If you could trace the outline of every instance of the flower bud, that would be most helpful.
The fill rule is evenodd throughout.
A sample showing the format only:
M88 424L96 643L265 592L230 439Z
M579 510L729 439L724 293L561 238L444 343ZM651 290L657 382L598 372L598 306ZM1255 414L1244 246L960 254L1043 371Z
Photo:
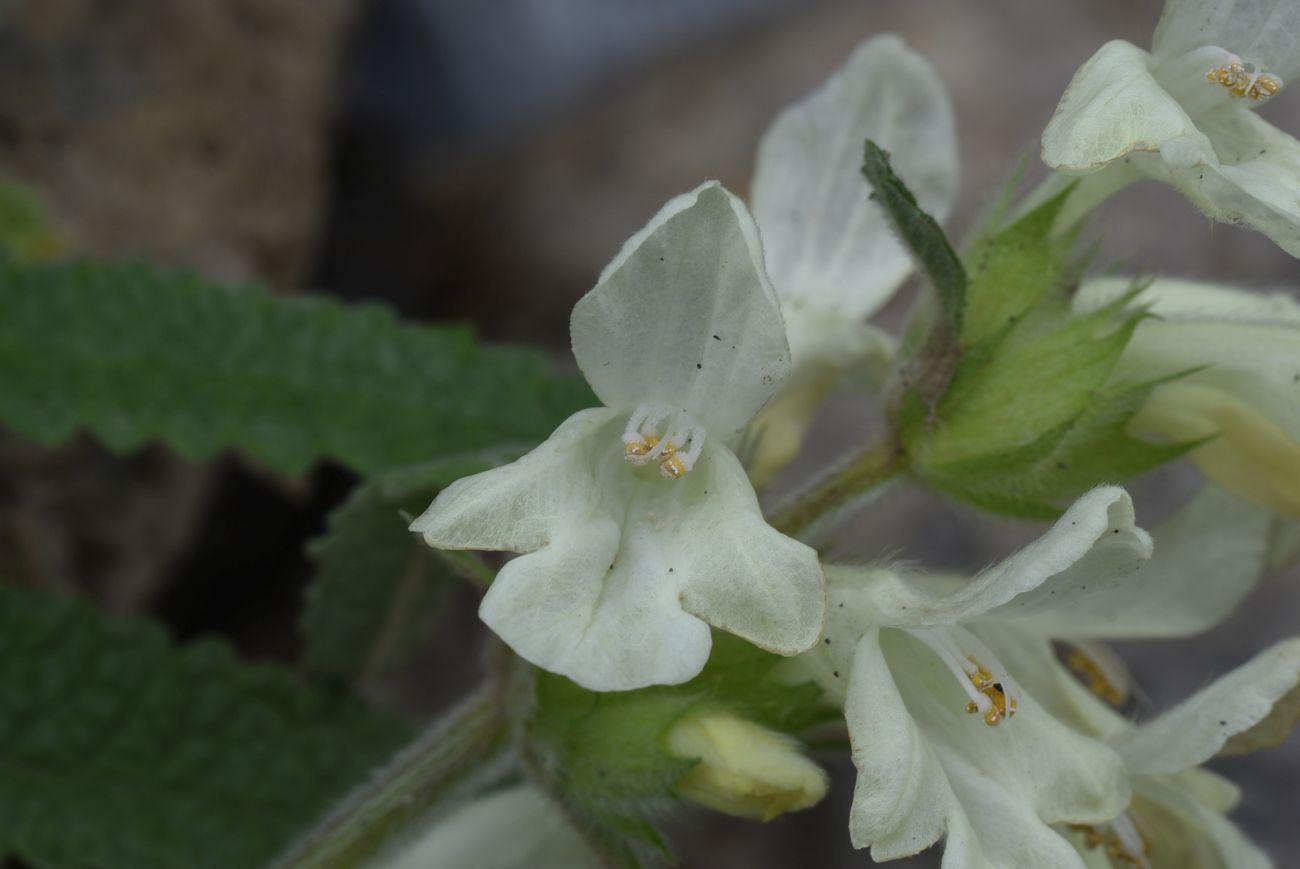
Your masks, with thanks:
M796 741L789 737L727 713L707 713L688 718L674 726L667 735L667 747L671 753L684 758L698 758L699 762L677 784L678 794L714 809L735 816L768 821L786 812L808 808L819 802L827 792L828 782L824 771L802 754Z

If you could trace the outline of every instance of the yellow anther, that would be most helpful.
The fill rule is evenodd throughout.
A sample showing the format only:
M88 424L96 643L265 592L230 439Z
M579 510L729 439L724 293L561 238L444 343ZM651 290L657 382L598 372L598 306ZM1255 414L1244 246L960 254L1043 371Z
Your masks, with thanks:
M633 440L625 443L625 459L637 465L643 465L647 460L647 456L658 443L658 438L653 435L642 435L640 440Z
M990 703L983 716L984 722L989 726L996 726L1004 720L1014 715L1018 708L1018 702L1013 698L1009 701L1001 684L996 682L990 671L973 658L968 658L976 669L967 675L975 689L989 699ZM972 701L965 706L966 713L977 713L980 705Z
M1069 824L1068 828L1083 835L1085 846L1090 849L1103 848L1107 857L1114 866L1125 866L1139 869L1148 865L1146 857L1151 851L1150 843L1134 826L1133 831L1141 841L1141 854L1135 854L1122 840L1119 835L1111 831L1106 831L1096 826L1083 824Z
M1282 82L1278 77L1268 73L1250 73L1243 63L1239 61L1234 61L1210 70L1206 75L1207 81L1218 84L1228 90L1234 98L1248 98L1256 101L1272 97L1282 88Z
M1071 649L1066 656L1065 664L1083 683L1087 689L1104 701L1117 708L1124 705L1126 697L1122 689L1109 679L1098 663L1079 649Z
M683 461L677 454L676 446L671 442L667 442L662 450L659 463L661 474L665 479L678 479L684 475L688 469Z

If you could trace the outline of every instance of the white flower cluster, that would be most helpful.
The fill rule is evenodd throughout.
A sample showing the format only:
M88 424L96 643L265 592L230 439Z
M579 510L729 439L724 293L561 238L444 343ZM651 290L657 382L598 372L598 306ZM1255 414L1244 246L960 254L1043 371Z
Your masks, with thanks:
M1123 354L1115 378L1160 383L1132 421L1143 436L1197 444L1190 454L1212 482L1151 535L1136 526L1130 496L1113 485L1087 491L1037 541L970 579L893 568L822 565L811 548L766 523L753 489L792 457L822 396L845 376L879 377L895 341L867 321L907 276L912 265L858 176L862 142L869 137L894 155L894 167L927 211L942 219L955 199L958 174L954 114L935 70L894 36L868 40L820 90L782 114L762 141L750 207L713 181L668 202L623 248L572 312L574 357L603 406L579 412L523 459L452 484L411 527L435 547L515 551L482 600L481 617L520 657L596 691L617 691L690 681L708 661L713 627L790 658L789 675L815 680L843 711L858 776L850 822L852 841L880 861L911 855L944 840L944 867L1253 867L1271 864L1226 818L1237 791L1200 765L1217 754L1271 743L1289 730L1300 695L1300 640L1279 644L1153 720L1135 725L1121 714L1132 690L1122 666L1100 641L1195 635L1224 619L1277 557L1278 524L1300 518L1300 306L1290 299L1174 280L1156 280L1135 299L1149 310ZM1300 146L1253 112L1300 70L1300 4L1290 0L1169 0L1150 53L1123 42L1110 42L1079 71L1043 137L1043 159L1064 174L1093 173L1107 192L1141 175L1172 183L1216 219L1246 222L1300 256ZM1130 281L1087 280L1073 297L1075 311L1093 311L1124 293ZM750 445L748 471L736 454L742 443Z

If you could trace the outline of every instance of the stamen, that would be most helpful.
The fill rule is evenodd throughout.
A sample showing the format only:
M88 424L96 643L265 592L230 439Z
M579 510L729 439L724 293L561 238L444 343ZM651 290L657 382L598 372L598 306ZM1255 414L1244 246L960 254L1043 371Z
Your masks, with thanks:
M1228 90L1233 98L1248 98L1254 101L1267 99L1275 95L1283 86L1282 80L1274 74L1262 72L1252 64L1246 64L1239 60L1235 60L1210 70L1206 75L1207 81L1218 84Z
M1064 663L1089 691L1113 707L1122 709L1128 698L1126 690L1122 687L1124 680L1122 670L1118 678L1111 672L1116 666L1112 661L1109 669L1098 656L1091 655L1079 646L1072 644L1064 654Z
M1150 844L1125 812L1111 821L1101 825L1069 824L1070 829L1083 835L1085 846L1090 849L1103 848L1107 857L1114 866L1126 866L1135 869L1146 869L1149 865L1146 857L1151 851Z
M683 461L683 457L678 455L677 451L672 442L668 441L660 456L660 467L661 475L668 479L677 479L684 475L688 469Z
M995 726L1014 716L1018 708L1019 690L993 652L967 629L956 626L942 628L912 629L906 631L927 645L949 669L969 699L964 710L969 713L980 713L987 726Z
M666 435L660 436L660 427L671 414L667 410L641 405L632 414L623 433L624 457L634 465L642 466L653 460L659 464L661 474L667 479L678 479L691 470L701 453L706 432L684 413L676 414Z

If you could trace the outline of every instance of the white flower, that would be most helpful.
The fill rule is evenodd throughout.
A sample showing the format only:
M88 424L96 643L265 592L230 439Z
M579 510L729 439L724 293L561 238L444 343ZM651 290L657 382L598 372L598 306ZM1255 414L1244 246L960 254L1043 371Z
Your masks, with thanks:
M1056 718L1084 735L1105 740L1123 759L1134 797L1124 811L1100 823L1075 824L1068 831L1090 867L1150 866L1159 869L1221 869L1270 865L1223 815L1236 803L1236 788L1214 775L1195 768L1226 745L1239 752L1280 737L1292 722L1285 718L1285 705L1300 700L1294 689L1300 677L1300 642L1277 646L1149 724L1135 728L1114 710L1127 701L1131 684L1123 664L1095 640L1182 637L1202 632L1225 618L1254 586L1264 570L1271 519L1266 512L1221 491L1207 487L1155 530L1153 558L1126 583L1111 585L1063 610L1049 609L1000 626L989 642L1000 655L1017 661L1019 682ZM1063 659L1053 654L1053 641L1069 648ZM1269 711L1289 695L1274 717Z
M1290 0L1168 0L1149 53L1125 41L1112 41L1101 48L1074 76L1042 138L1043 159L1049 166L1074 176L1105 170L1107 177L1090 182L1109 191L1143 175L1177 187L1208 215L1220 221L1248 223L1294 255L1300 255L1300 143L1260 118L1253 110L1300 73L1300 5Z
M1135 301L1157 315L1140 323L1117 366L1115 376L1134 383L1185 374L1156 388L1130 427L1135 433L1180 442L1209 439L1191 453L1192 460L1216 483L1242 497L1281 513L1300 516L1300 305L1285 295L1264 295L1191 282L1158 279ZM1077 311L1092 310L1118 297L1131 284L1120 277L1087 281L1074 300Z
M1103 823L1075 826L1076 843L1091 866L1143 866L1155 869L1262 869L1273 864L1225 816L1238 803L1237 787L1198 766L1218 754L1239 754L1281 742L1294 724L1300 693L1300 639L1276 645L1148 723L1134 726L1103 701L1110 691L1098 690L1105 658L1094 658L1077 649L1069 655L1093 690L1086 689L1054 659L1041 657L1038 672L1025 674L1037 696L1052 699L1051 712L1081 732L1106 741L1123 759L1134 797L1124 812Z
M1131 826L1146 844L1148 864L1157 869L1192 869L1216 867L1243 869L1271 866L1270 860L1222 816L1236 804L1235 787L1200 769L1199 765L1222 753L1242 753L1282 741L1295 723L1300 699L1300 639L1277 644L1148 723L1135 727L1122 723L1107 735L1107 742L1119 752L1132 779L1134 801L1119 823Z
M482 619L523 658L596 691L685 682L699 673L709 655L711 624L779 654L794 654L814 644L820 631L824 606L821 570L814 551L766 525L744 471L729 445L789 373L789 355L779 305L764 273L757 231L743 203L713 182L672 200L628 242L572 313L571 332L576 360L605 408L581 411L562 424L546 442L511 465L461 480L446 489L412 526L434 547L508 550L526 554L503 567L479 607Z
M1093 726L1088 715L1100 702L1060 665L1052 648L1053 639L1066 639L1084 653L1080 673L1100 696L1122 693L1125 686L1089 642L1106 638L1182 636L1205 630L1235 608L1261 574L1270 516L1214 488L1205 490L1159 528L1154 541L1134 525L1131 504L1123 490L1104 486L1081 497L1047 533L1011 557L970 580L828 567L827 645L797 659L843 702L859 776L850 823L854 843L882 861L915 853L947 835L944 866L1010 869L1083 866L1065 833L1069 824L1090 828L1090 835L1136 842L1125 825L1131 790L1148 787L1127 764L1128 743L1108 739L1128 726L1101 705L1105 726Z
M605 865L547 796L531 785L516 785L476 799L451 813L397 851L368 864L370 869L553 869L597 869Z
M926 210L941 221L950 211L958 189L958 160L954 113L944 86L934 67L895 36L887 35L864 41L838 71L811 95L784 110L761 139L751 193L754 214L763 235L768 269L785 314L795 371L788 385L755 422L762 434L754 464L756 478L762 479L789 460L797 449L819 401L841 376L857 366L883 368L892 351L892 339L864 321L882 307L913 269L910 257L895 237L861 173L865 139L872 139L892 154L892 165Z
M1063 725L1019 685L1017 670L1038 665L996 652L996 640L1008 625L1046 611L1066 614L1096 594L1126 582L1150 556L1151 538L1133 524L1132 504L1124 490L1106 486L1083 495L1041 539L967 582L890 571L827 567L828 604L825 646L799 659L844 706L858 778L849 824L855 847L870 847L874 860L889 860L917 853L946 835L945 866L1039 869L1080 865L1075 850L1050 825L1064 822L1099 823L1119 815L1130 799L1123 764L1114 750Z

